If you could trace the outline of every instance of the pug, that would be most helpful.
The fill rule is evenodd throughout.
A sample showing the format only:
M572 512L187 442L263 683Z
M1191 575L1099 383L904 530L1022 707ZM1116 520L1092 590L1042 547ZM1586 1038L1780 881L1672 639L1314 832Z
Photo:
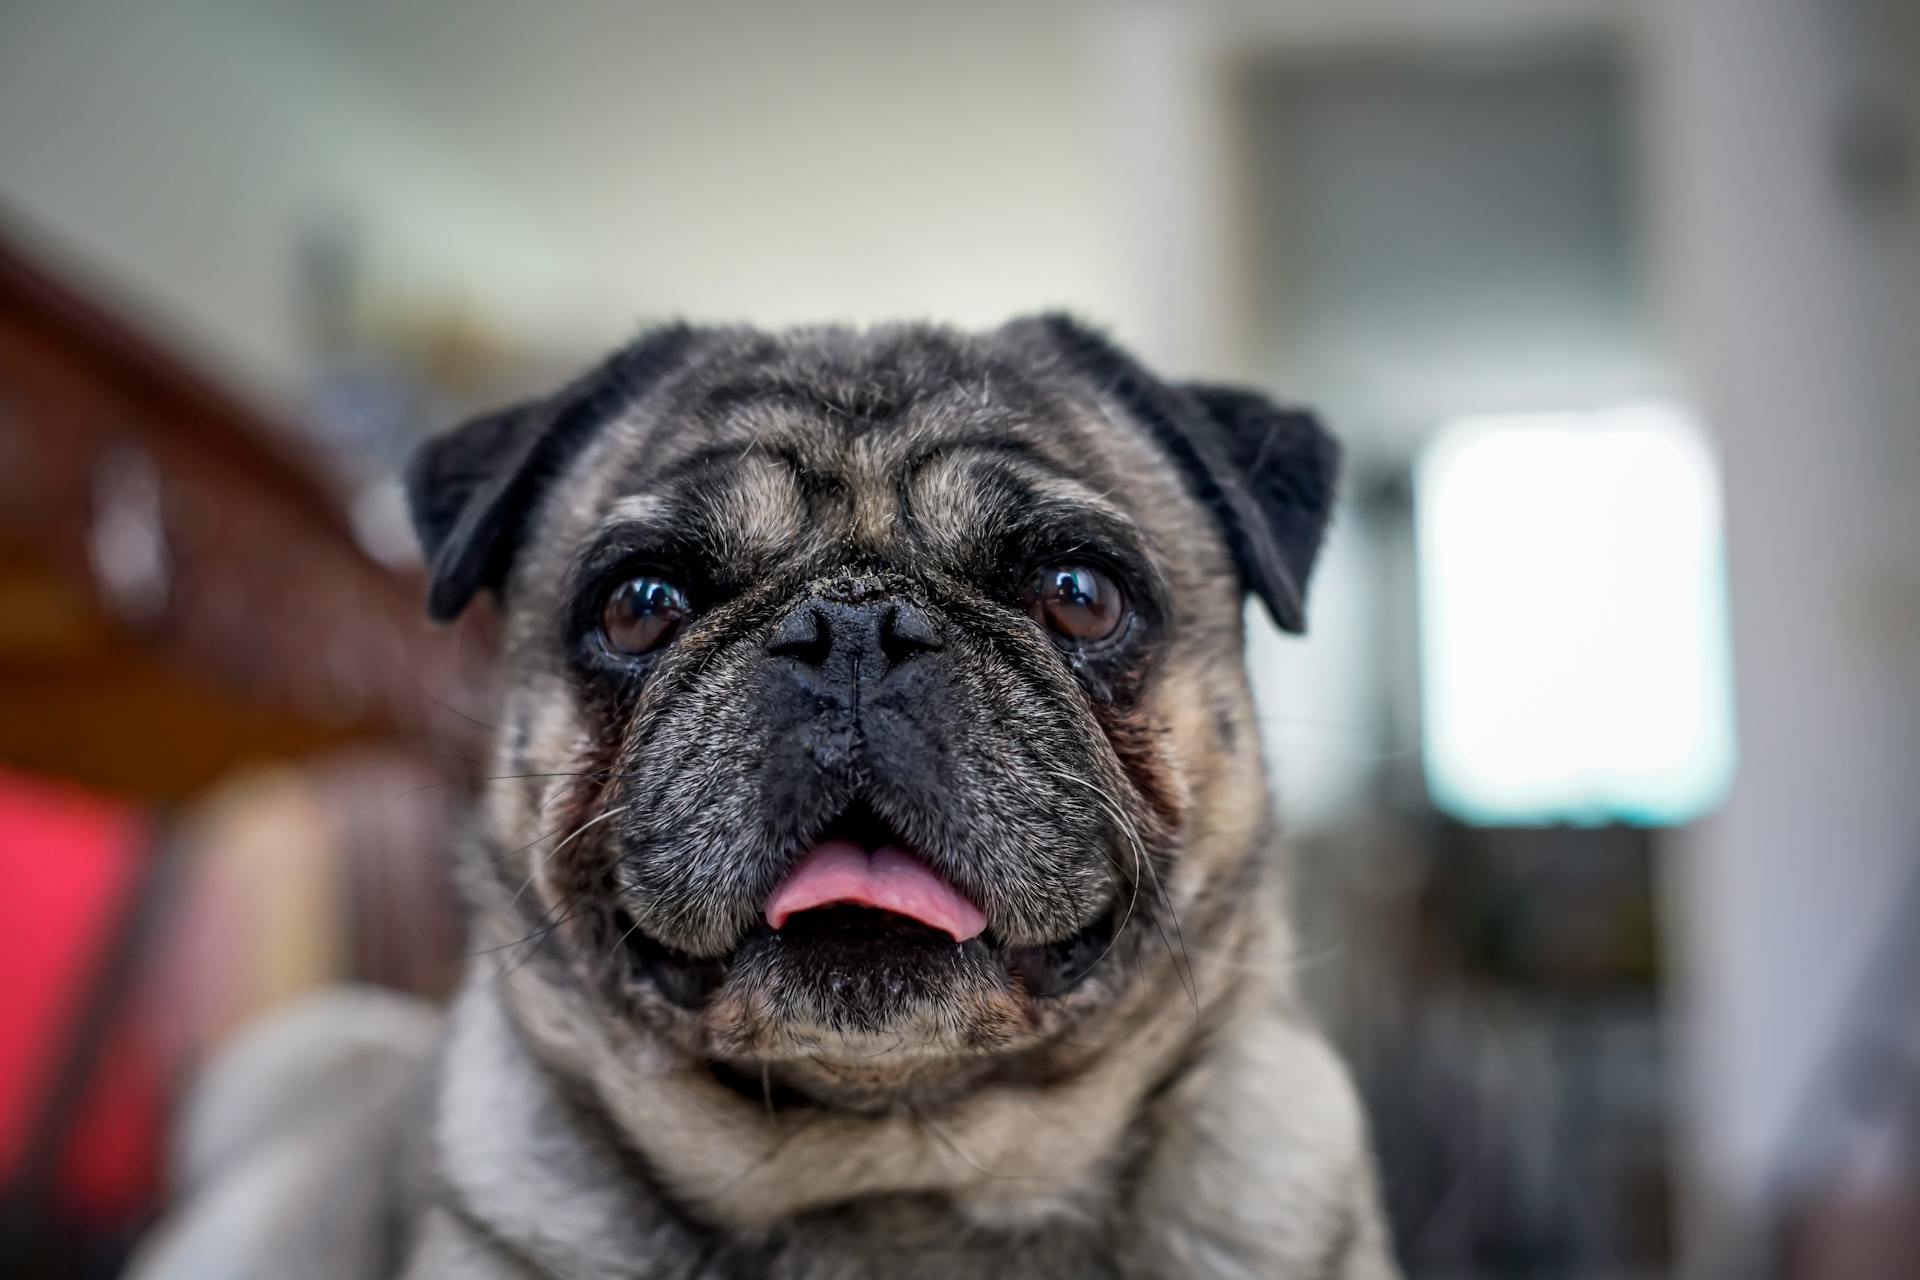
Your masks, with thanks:
M1279 851L1243 656L1243 598L1256 595L1284 631L1304 630L1307 586L1334 499L1338 450L1313 417L1242 389L1158 380L1095 330L1053 314L973 335L927 326L789 331L670 326L643 336L558 393L469 423L425 444L407 478L437 619L491 594L504 622L497 746L458 871L471 919L471 963L435 1044L352 1146L359 1192L383 1178L380 1270L412 1278L1359 1277L1393 1275L1360 1111L1341 1064L1309 1021L1291 984Z

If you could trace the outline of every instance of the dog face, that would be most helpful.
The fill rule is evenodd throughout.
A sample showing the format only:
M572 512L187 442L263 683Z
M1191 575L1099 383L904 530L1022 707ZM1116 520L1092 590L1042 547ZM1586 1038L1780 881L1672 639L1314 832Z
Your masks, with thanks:
M1301 629L1305 587L1331 502L1336 449L1311 418L1238 390L1159 383L1101 338L1060 317L1038 317L974 337L926 327L792 333L672 328L643 338L555 397L476 421L425 446L410 475L411 500L430 567L430 610L447 618L491 590L506 620L500 751L467 881L485 940L531 940L553 978L603 1020L718 1068L846 1095L1030 1064L1072 1029L1183 998L1182 929L1225 930L1245 905L1267 808L1240 652L1242 594L1259 593L1283 628Z

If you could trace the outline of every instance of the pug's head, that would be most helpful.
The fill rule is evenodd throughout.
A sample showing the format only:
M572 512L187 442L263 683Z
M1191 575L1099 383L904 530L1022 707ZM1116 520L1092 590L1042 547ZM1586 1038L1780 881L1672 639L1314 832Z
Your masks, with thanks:
M929 327L789 332L673 327L647 335L553 396L472 422L425 445L408 477L436 617L451 618L488 591L505 618L503 719L478 842L465 871L485 942L536 947L553 981L605 1026L753 1079L773 1069L804 1090L879 1088L931 1069L961 1076L1015 1063L1127 1011L1200 998L1183 951L1217 943L1249 909L1267 814L1241 652L1242 596L1257 593L1281 628L1301 630L1306 586L1332 501L1337 449L1312 418L1241 390L1160 382L1098 335L1055 315L972 336Z

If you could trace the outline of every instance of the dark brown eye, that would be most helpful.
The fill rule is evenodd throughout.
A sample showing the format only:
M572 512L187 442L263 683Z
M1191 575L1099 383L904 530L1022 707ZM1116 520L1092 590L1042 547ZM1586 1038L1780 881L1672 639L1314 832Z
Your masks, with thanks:
M632 656L648 653L666 642L675 632L688 613L685 593L674 584L660 577L642 576L627 580L614 590L603 608L601 628L607 646L616 653Z
M1085 564L1066 564L1043 567L1029 582L1025 596L1028 614L1059 636L1079 642L1096 642L1116 634L1126 616L1126 602L1120 587L1103 572Z

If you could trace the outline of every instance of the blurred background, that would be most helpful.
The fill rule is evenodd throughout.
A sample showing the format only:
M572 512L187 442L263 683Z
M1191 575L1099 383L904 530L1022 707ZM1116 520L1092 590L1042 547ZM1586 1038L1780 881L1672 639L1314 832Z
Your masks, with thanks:
M1299 975L1367 1094L1398 1253L1411 1276L1920 1276L1920 7L1902 0L1308 0L615 3L5 0L0 29L0 1274L107 1277L168 1194L165 1127L206 1051L243 1018L318 983L347 979L442 993L460 960L439 854L488 727L489 619L430 629L393 471L415 441L466 412L550 384L652 320L941 320L972 326L1061 305L1105 325L1164 374L1240 379L1319 408L1350 450L1345 502L1315 585L1309 637L1283 640L1252 614L1248 640L1300 917Z

